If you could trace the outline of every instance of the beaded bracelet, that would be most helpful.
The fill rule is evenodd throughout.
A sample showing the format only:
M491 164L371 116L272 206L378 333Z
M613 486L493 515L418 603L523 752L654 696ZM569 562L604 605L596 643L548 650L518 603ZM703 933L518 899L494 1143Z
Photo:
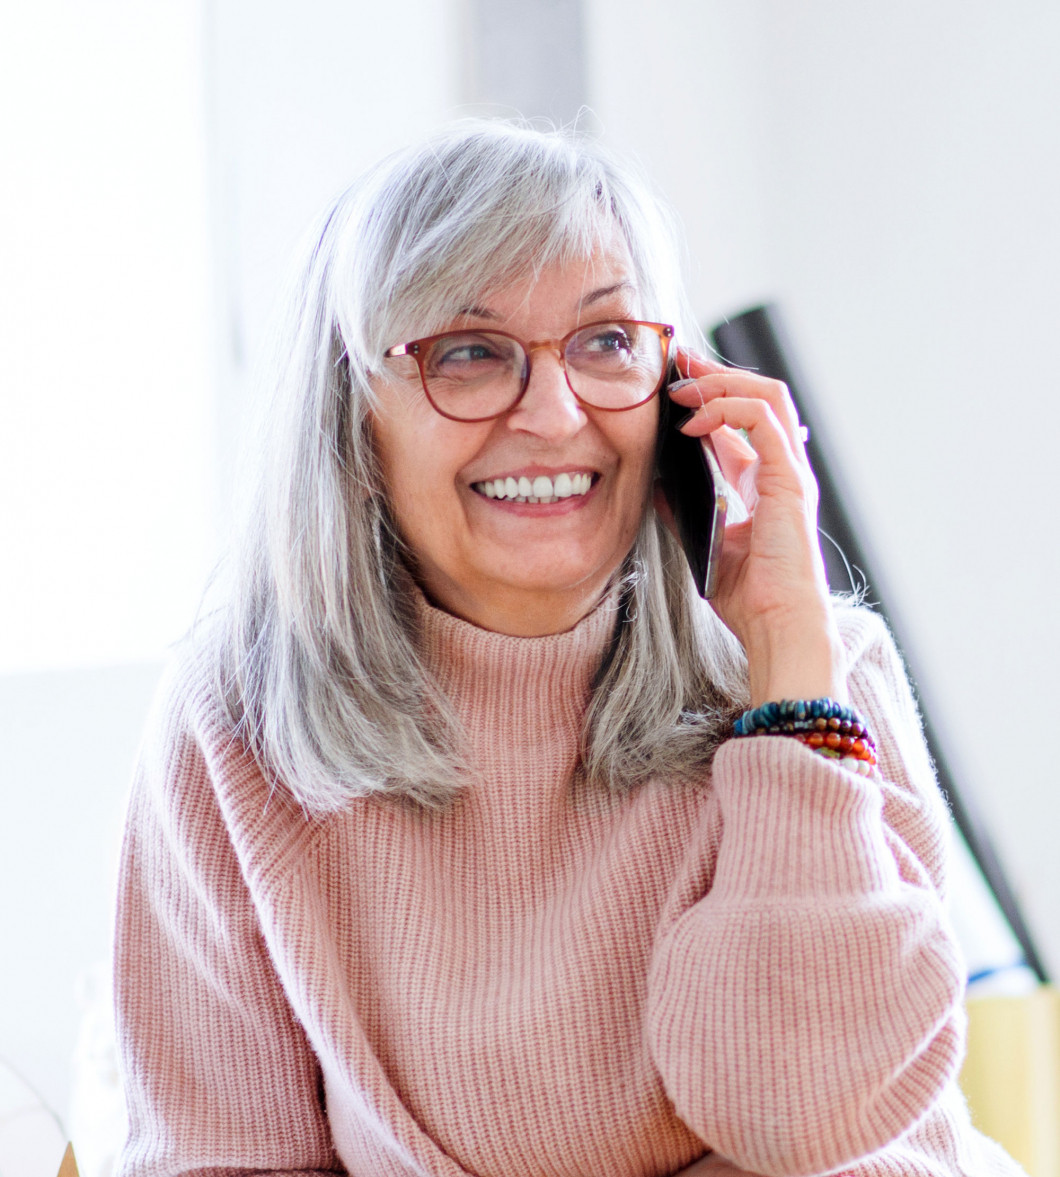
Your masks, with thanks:
M809 734L801 733L794 733L794 737L814 751L824 756L837 760L846 768L864 775L868 774L876 763L875 751L870 739L861 737L841 736L836 733L827 733L814 732Z
M838 761L849 770L866 776L876 763L876 747L862 718L854 709L829 698L812 700L784 700L766 703L739 716L734 725L734 734L738 737L757 735L784 735L793 737L817 753Z

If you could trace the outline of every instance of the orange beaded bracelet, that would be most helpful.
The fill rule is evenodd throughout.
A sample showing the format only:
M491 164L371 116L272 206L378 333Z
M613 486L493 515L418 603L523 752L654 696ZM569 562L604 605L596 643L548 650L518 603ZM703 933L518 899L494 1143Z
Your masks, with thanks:
M877 763L875 751L870 738L862 737L855 737L834 732L822 733L817 731L809 733L791 733L795 738L815 751L830 758L839 760L843 766L866 776Z

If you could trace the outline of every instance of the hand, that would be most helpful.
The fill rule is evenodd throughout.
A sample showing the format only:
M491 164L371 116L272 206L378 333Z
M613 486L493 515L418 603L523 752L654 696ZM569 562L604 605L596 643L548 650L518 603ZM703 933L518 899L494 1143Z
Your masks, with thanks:
M689 436L711 435L723 472L750 511L750 519L726 527L716 595L711 602L719 616L744 645L749 660L752 706L771 699L829 696L846 699L842 646L832 613L816 527L818 491L808 460L795 406L784 384L750 372L735 369L683 349L678 354L679 370L694 381L673 392L673 401L696 412L681 428Z

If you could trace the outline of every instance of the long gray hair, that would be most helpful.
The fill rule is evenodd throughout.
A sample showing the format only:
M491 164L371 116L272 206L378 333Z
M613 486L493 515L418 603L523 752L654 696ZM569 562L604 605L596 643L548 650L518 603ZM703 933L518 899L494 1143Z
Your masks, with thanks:
M373 377L382 370L383 351L399 340L439 330L488 291L548 267L587 258L617 225L630 251L645 316L676 324L683 343L701 342L684 302L675 232L670 215L635 173L575 134L471 120L383 161L336 201L314 233L279 327L269 378L273 386L255 481L219 608L201 631L217 692L239 736L271 778L284 784L309 813L330 813L357 796L385 793L429 805L443 804L458 793L466 772L457 722L421 658L415 634L414 584L386 500L372 442ZM695 595L677 547L650 509L613 586L621 601L613 640L597 676L583 734L581 771L588 784L623 790L656 775L687 777L703 770L747 695L746 668L740 646Z

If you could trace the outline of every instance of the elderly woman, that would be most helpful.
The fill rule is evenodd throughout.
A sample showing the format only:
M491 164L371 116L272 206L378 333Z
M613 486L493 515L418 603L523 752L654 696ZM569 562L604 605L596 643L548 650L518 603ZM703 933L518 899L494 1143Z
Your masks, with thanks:
M972 1129L954 1081L962 1052L961 969L943 910L946 822L903 671L877 616L830 600L815 536L815 488L794 408L783 385L709 361L683 303L668 219L638 180L587 142L506 125L471 123L385 161L336 203L314 236L280 337L262 473L220 603L195 629L157 708L131 801L120 886L116 981L130 1124L123 1173L346 1171L358 1177L573 1177L702 1173L1004 1174L1017 1168ZM686 435L711 435L752 516L728 528L716 597L704 605L652 498L661 404L674 365Z

